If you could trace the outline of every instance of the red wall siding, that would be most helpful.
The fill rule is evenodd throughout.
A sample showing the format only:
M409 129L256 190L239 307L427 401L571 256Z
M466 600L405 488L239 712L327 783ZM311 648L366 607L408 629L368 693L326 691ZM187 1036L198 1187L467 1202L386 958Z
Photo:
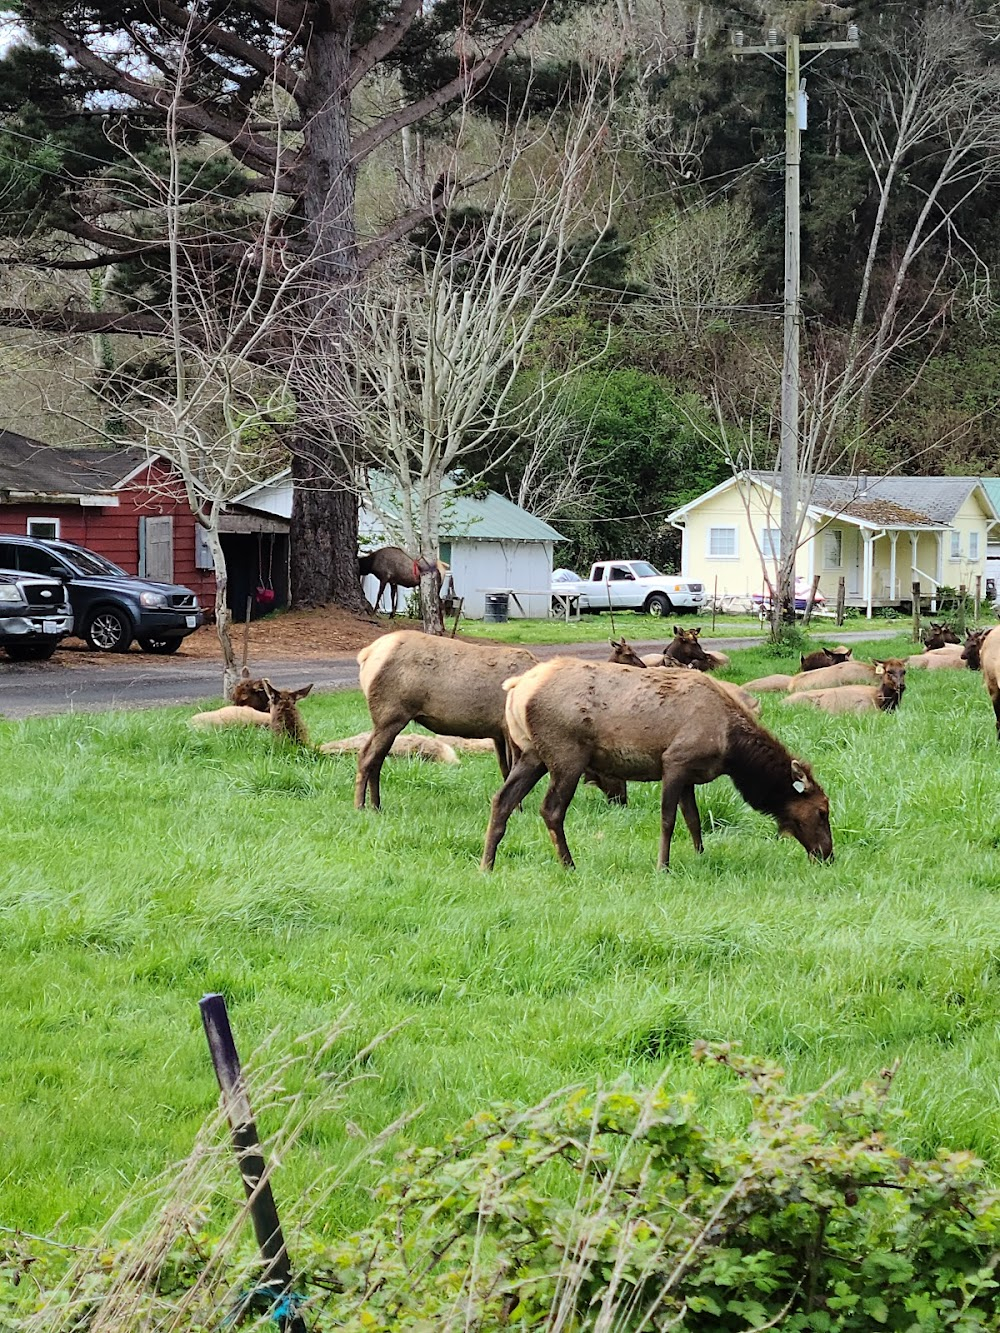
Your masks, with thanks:
M133 575L139 571L139 518L147 516L173 516L174 580L195 592L205 605L214 599L214 574L195 568L195 523L182 489L160 465L153 464L120 491L118 507L94 508L71 504L56 505L43 502L28 504L0 504L0 532L26 536L28 518L59 518L59 538L94 550Z

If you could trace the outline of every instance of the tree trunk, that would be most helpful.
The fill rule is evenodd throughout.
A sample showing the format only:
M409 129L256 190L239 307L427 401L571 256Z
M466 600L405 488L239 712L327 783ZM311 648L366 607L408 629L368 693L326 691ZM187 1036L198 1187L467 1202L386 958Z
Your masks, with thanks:
M353 26L343 15L339 23L327 17L328 27L317 25L310 34L299 102L305 127L304 177L301 204L310 249L312 297L307 301L317 365L324 364L323 349L337 338L357 276L355 213L356 171L351 161L350 98L347 89ZM333 602L356 614L368 614L357 572L358 517L354 465L354 423L342 418L329 423L334 440L322 429L305 427L292 443L293 499L290 532L291 602L294 607L318 606ZM307 383L297 389L304 402L312 395ZM324 358L331 371L336 358Z
M205 529L205 538L211 552L215 577L215 623L221 650L223 666L223 697L230 701L239 675L236 665L231 635L232 615L228 605L227 593L228 587L228 573L217 525Z
M424 633L444 636L445 630L440 594L441 590L441 575L435 562L429 569L422 572L420 582L421 611Z

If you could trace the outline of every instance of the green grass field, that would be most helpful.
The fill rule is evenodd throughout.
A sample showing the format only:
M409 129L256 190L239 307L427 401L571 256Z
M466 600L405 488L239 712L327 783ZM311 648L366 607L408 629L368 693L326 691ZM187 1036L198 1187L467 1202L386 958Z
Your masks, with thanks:
M609 613L590 614L568 621L556 617L546 620L514 618L502 624L482 621L462 620L460 634L465 637L486 638L509 643L546 644L605 641L613 635L633 641L655 641L665 643L672 639L672 627L675 621L686 628L701 625L703 639L708 643L713 638L749 638L767 635L768 629L757 616L718 615L713 631L710 611L702 611L695 615L659 617L635 613L616 613L613 622ZM835 643L844 630L863 631L868 622L854 614L839 630L832 620L815 619L810 626L811 636L818 642ZM891 621L877 620L874 626L879 629L893 628Z
M196 1003L207 990L225 993L244 1053L278 1025L291 1038L330 1023L351 1005L354 1028L330 1056L334 1064L395 1023L405 1026L374 1054L341 1115L321 1119L286 1168L278 1194L354 1150L345 1122L372 1133L404 1111L420 1108L407 1136L427 1141L496 1099L528 1102L570 1082L622 1073L649 1080L667 1065L677 1086L698 1086L719 1123L742 1113L741 1099L686 1056L694 1037L729 1038L786 1063L794 1086L811 1087L841 1070L854 1080L901 1059L895 1095L908 1111L911 1148L971 1147L1000 1168L1000 1109L996 1037L1000 1011L1000 766L991 711L979 677L967 672L913 673L900 714L829 718L766 699L764 720L814 766L831 799L837 861L819 867L740 800L726 779L699 791L708 850L698 859L679 826L670 876L655 872L658 790L633 785L629 810L607 809L594 789L581 788L566 824L579 871L560 871L537 811L540 787L512 821L492 878L477 869L496 769L487 756L466 757L458 768L391 760L385 767L381 816L352 810L354 761L276 747L267 733L193 734L183 709L0 723L3 933L0 937L0 1103L3 1127L0 1226L69 1232L101 1222L130 1190L182 1154L217 1097ZM361 730L367 718L360 695L309 696L302 708L316 741ZM371 1208L364 1181L330 1201L330 1226L357 1224ZM756 648L740 654L729 675L744 680L783 665ZM857 648L857 656L886 656L898 642Z

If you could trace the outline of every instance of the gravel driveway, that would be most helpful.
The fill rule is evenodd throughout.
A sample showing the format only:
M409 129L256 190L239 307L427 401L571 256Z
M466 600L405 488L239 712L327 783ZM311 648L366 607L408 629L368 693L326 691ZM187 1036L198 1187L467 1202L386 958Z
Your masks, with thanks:
M110 656L97 663L63 663L59 655L48 663L14 663L0 659L0 717L15 719L77 711L88 712L119 708L155 707L183 703L194 704L220 697L222 672L218 663L201 660L153 659L134 653L121 657ZM255 670L282 685L297 685L312 681L318 690L357 688L358 670L354 654L339 656L255 660ZM606 661L609 649L604 641L584 644L535 646L531 649L540 658L564 655ZM894 637L898 630L841 633L838 637L846 642ZM728 650L762 643L761 639L712 639L712 646ZM655 642L635 644L640 652L653 652L660 644Z

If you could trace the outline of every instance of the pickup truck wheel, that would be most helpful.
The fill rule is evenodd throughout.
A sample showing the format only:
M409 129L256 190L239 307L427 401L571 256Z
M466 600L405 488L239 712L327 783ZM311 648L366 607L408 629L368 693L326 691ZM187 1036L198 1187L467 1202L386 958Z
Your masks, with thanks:
M169 655L177 652L183 642L182 638L174 637L170 638L138 638L138 645L143 652L160 655Z
M132 624L127 614L114 607L106 606L97 609L92 615L84 632L84 638L93 651L123 653L128 650L133 636Z
M662 593L653 593L647 600L644 609L647 613L655 617L664 617L671 613L672 609L672 605L668 597Z
M39 661L51 659L57 646L56 642L23 644L11 643L5 645L5 651L8 658L13 661Z

